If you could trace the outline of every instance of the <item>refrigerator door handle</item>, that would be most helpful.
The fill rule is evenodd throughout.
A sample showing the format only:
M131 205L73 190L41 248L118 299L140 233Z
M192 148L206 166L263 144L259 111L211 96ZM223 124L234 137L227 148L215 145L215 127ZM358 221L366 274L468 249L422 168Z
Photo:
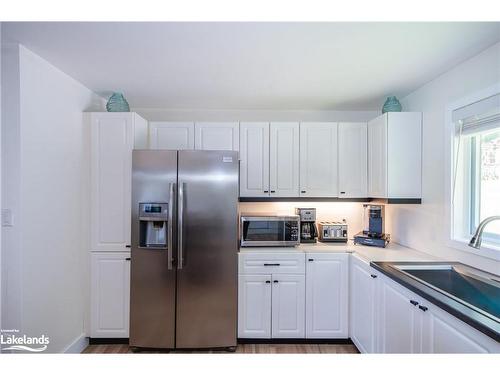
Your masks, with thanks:
M181 270L184 264L183 243L183 225L184 197L184 193L185 183L179 183L178 200L178 228L177 232L178 240L178 252L177 269Z
M167 234L168 238L167 243L167 255L168 269L171 270L173 266L173 213L175 206L174 200L175 196L175 183L169 183L169 206Z

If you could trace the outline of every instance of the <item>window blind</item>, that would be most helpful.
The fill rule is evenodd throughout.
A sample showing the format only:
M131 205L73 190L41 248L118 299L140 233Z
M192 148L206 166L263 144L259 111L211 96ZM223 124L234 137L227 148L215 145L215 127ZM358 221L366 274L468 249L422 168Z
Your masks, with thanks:
M463 135L469 135L475 133L482 132L498 128L500 128L500 93L466 106L454 110L452 114L452 119L454 123L458 125L457 130Z

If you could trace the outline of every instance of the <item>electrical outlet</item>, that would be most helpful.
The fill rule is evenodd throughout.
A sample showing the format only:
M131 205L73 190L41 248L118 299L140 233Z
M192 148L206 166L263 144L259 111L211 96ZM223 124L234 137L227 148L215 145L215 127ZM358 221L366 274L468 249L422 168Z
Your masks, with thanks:
M2 227L10 227L14 225L13 221L13 217L12 210L10 209L2 209L1 212L1 217Z

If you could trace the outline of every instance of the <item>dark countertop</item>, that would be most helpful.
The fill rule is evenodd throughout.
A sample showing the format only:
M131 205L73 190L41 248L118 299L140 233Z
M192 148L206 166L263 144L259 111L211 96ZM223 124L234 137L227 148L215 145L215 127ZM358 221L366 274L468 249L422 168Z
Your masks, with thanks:
M500 323L497 321L487 316L428 286L416 280L395 268L391 267L393 265L406 265L415 264L415 262L375 262L371 261L370 265L377 270L403 286L466 323L500 343ZM450 262L424 262L425 264L434 265L444 264L459 265L461 263Z

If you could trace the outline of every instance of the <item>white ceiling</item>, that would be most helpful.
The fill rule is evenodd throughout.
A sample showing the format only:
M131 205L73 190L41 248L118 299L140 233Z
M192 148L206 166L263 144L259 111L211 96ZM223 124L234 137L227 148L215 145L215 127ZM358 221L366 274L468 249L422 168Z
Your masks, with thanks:
M133 108L206 109L379 109L387 95L403 96L500 40L500 23L4 23L3 35L21 43L97 93L106 94L112 90L122 90Z

